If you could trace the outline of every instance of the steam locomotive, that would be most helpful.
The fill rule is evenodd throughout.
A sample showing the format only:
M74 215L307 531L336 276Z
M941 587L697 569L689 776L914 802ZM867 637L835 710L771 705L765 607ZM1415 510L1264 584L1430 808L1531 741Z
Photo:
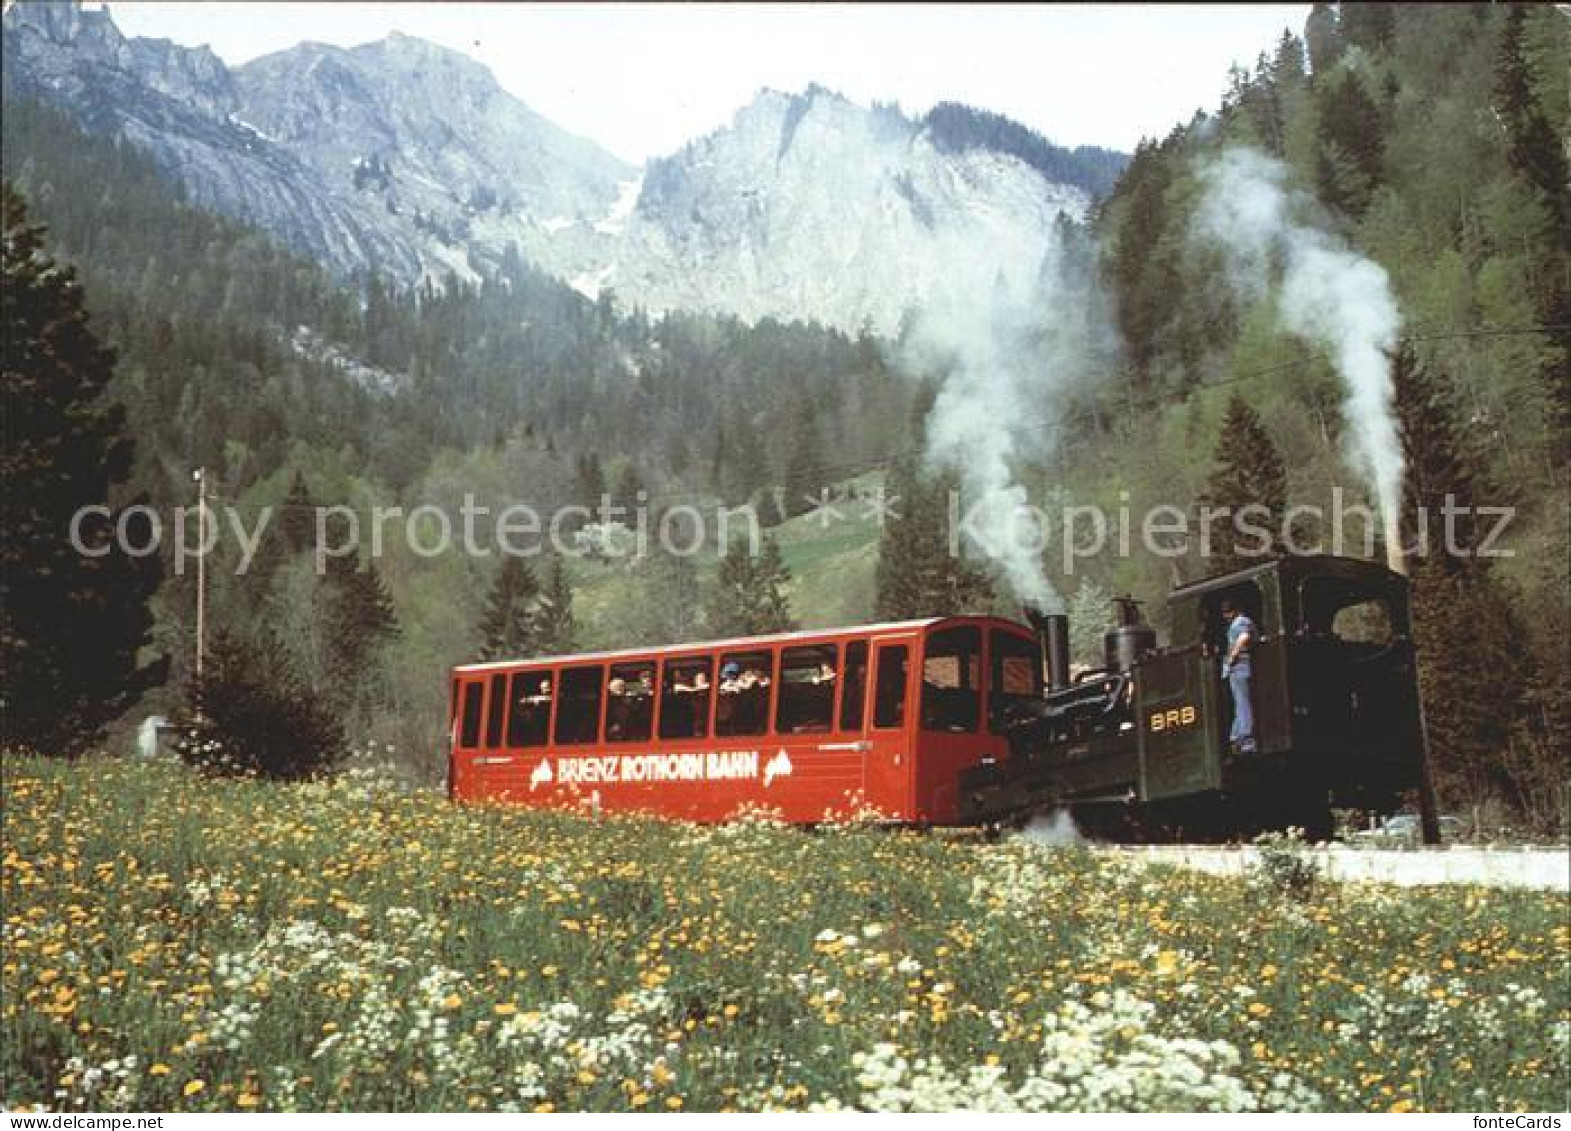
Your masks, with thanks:
M1118 598L1101 668L1071 674L1068 656L1068 618L1027 609L1042 648L1047 687L1042 698L1013 704L1005 756L978 764L960 774L961 809L968 822L1002 821L1051 806L1069 807L1081 825L1112 836L1214 839L1297 825L1314 839L1330 835L1333 806L1391 813L1416 796L1426 843L1439 841L1434 801L1428 777L1406 577L1377 563L1333 556L1284 556L1177 588L1168 598L1171 641L1163 648L1133 600ZM1233 750L1228 740L1234 705L1219 672L1226 630L1220 610L1225 598L1246 611L1258 629L1252 653L1256 751Z

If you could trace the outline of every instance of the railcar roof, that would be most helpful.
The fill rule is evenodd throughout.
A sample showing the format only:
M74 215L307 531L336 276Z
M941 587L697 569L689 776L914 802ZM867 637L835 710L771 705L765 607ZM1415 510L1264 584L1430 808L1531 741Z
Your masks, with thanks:
M1030 629L1004 618L980 615L937 617L820 629L800 630L788 633L699 641L670 645L497 661L456 665L454 672L475 672L528 665L548 666L565 662L585 663L652 656L676 655L691 652L706 652L729 648L755 647L826 638L917 631L945 622L991 622L1008 625L1029 633Z

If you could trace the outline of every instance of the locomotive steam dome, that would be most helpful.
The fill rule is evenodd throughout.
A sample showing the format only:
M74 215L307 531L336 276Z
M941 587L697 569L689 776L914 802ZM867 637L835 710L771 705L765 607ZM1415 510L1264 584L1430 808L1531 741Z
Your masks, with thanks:
M1138 602L1126 596L1113 599L1115 624L1104 636L1104 648L1105 666L1110 670L1129 673L1141 658L1156 650L1157 642L1156 632L1152 627L1144 623L1140 615Z

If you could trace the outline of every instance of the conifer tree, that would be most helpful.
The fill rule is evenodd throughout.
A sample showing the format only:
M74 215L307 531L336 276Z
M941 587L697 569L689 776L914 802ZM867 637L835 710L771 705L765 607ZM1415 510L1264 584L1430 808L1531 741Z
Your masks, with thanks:
M797 626L791 614L788 590L792 579L774 537L765 536L756 558L741 546L731 546L720 564L717 587L711 593L706 614L706 630L717 636L755 635L790 631Z
M729 439L726 450L726 463L723 478L723 493L728 502L738 506L755 502L768 484L769 472L765 447L756 427L746 412L737 412L728 430Z
M628 513L624 520L628 526L634 525L634 513L640 505L640 495L642 494L646 503L648 497L645 493L645 486L636 466L631 461L623 464L617 475L614 488L611 493L613 504L623 509Z
M1407 473L1403 518L1405 543L1419 547L1418 514L1428 516L1427 547L1409 558L1414 639L1418 648L1420 687L1428 728L1431 764L1437 789L1454 802L1477 801L1491 794L1510 796L1514 786L1502 760L1534 674L1523 628L1486 559L1475 556L1480 534L1470 516L1454 522L1451 553L1441 529L1443 507L1472 509L1480 501L1483 482L1476 455L1465 444L1454 404L1434 373L1419 362L1410 345L1405 345L1393 361L1393 383Z
M487 661L528 657L536 653L539 640L536 605L539 594L539 584L528 562L519 555L507 555L503 559L489 594L480 627L481 640L480 657Z
M573 591L562 557L554 556L546 576L544 590L539 599L535 620L535 647L539 655L557 655L569 653L574 649L577 629L573 606Z
M1571 242L1571 234L1565 230L1571 223L1571 181L1563 139L1558 137L1539 104L1524 51L1524 26L1529 7L1518 4L1503 5L1503 24L1496 58L1494 100L1499 121L1506 131L1510 164L1542 193L1559 219L1560 246Z
M1335 5L1318 0L1312 6L1305 27L1305 39L1311 67L1316 79L1328 73L1340 58L1343 48L1339 31Z
M1383 180L1384 148L1384 131L1380 109L1365 89L1363 77L1349 69L1337 72L1319 86L1322 157L1317 174L1322 196L1330 204L1352 215L1360 215L1369 204L1374 191Z
M695 640L701 637L703 602L697 569L691 557L671 553L657 546L639 565L637 570L638 594L628 605L628 618L623 628L630 642L652 646L675 644Z
M992 602L992 587L985 572L961 554L950 554L948 499L957 486L954 476L945 472L928 481L903 461L891 471L890 495L898 499L894 506L895 516L886 522L880 541L876 573L876 611L882 619L903 619L984 611Z
M329 673L331 695L347 712L356 710L372 697L382 681L384 666L383 646L401 635L402 629L396 608L379 571L373 562L366 562L363 568L357 568L355 556L329 558L322 593L329 633Z
M813 402L807 395L801 395L792 409L787 443L788 447L783 479L783 519L809 512L826 485L823 447Z
M252 645L219 631L210 652L210 670L195 691L196 718L202 720L201 727L182 742L181 754L186 761L212 772L252 775L281 780L296 780L330 769L343 753L343 732L336 706L314 692L295 671L287 650L277 638L266 635Z
M90 515L77 528L81 551L71 543L72 521L88 506L107 507L130 472L133 453L123 411L108 395L116 358L93 334L74 273L44 253L44 229L29 222L24 202L7 181L3 188L3 288L0 292L0 324L3 328L3 447L0 456L0 674L6 742L54 754L74 754L165 675L168 661L143 666L137 657L152 625L147 603L159 584L159 556L130 557L114 544L115 513ZM124 530L137 546L147 545L151 532L145 522L129 521Z
M1235 394L1229 401L1214 454L1215 464L1200 503L1217 511L1227 509L1226 517L1216 517L1211 524L1211 557L1204 565L1207 573L1229 572L1257 561L1280 547L1288 501L1288 478L1280 453L1257 413L1242 396ZM1266 508L1264 516L1256 509L1241 517L1248 525L1269 531L1268 538L1239 532L1238 525L1244 507Z
M1349 44L1357 46L1374 55L1382 52L1389 46L1395 25L1395 5L1383 0L1365 0L1358 3L1346 3L1338 6L1339 28L1342 38Z
M297 468L293 472L288 493L276 509L274 519L264 530L262 541L251 564L250 575L258 581L257 588L264 587L287 558L314 549L315 506L302 472Z
M314 504L305 477L297 467L293 473L289 490L281 506L279 528L286 549L291 553L298 553L312 549L312 541L314 537Z
M607 482L599 456L592 451L579 456L576 462L577 492L583 504L591 508L598 508L607 492Z

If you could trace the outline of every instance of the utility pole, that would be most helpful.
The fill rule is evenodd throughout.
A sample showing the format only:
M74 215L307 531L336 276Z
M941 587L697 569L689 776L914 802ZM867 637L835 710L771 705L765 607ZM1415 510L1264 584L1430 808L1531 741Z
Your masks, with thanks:
M198 544L195 667L196 684L199 690L202 683L205 643L205 568L206 546L205 540L206 500L205 468L197 467L192 474L198 486L199 499L198 510Z

